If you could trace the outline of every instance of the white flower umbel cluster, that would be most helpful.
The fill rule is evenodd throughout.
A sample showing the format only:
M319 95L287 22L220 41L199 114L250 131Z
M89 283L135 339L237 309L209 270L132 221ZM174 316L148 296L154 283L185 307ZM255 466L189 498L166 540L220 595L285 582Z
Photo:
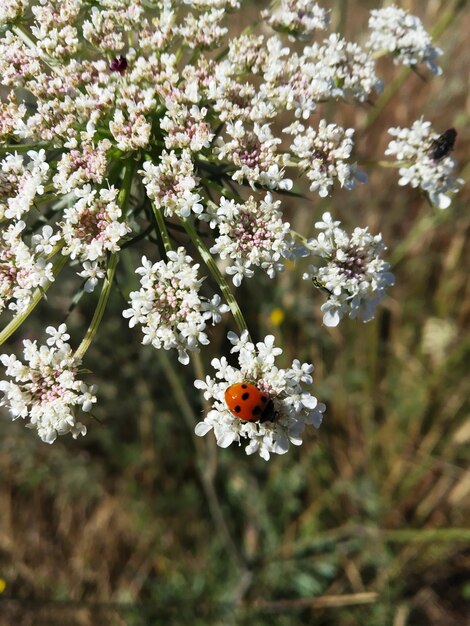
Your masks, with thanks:
M22 239L26 223L21 220L0 231L0 313L6 308L18 314L24 311L28 306L36 288L45 287L47 283L54 280L54 276L52 272L52 263L48 263L42 255L41 247L30 247Z
M142 181L146 188L148 197L164 208L165 216L169 217L175 214L181 217L187 217L193 212L199 215L203 210L203 206L200 202L201 198L199 194L194 191L199 180L195 173L194 167L189 150L185 149L179 156L174 150L169 153L164 150L160 155L159 166L149 161L143 162L143 170L139 172L143 175Z
M228 311L229 307L221 303L220 296L216 295L210 300L199 294L203 279L197 277L199 265L193 263L191 257L185 254L185 249L181 247L176 251L167 252L168 260L153 263L145 257L142 258L142 266L135 271L141 275L141 290L130 293L130 308L123 312L124 317L129 318L129 327L141 324L144 335L143 344L152 344L155 348L174 349L178 351L178 358L181 363L189 364L189 351L198 351L200 344L205 345L210 342L205 332L207 320L212 319L213 324L221 320L221 314Z
M455 137L449 140L448 146L443 145L446 141L445 136L440 135L432 129L430 122L421 119L414 122L411 128L390 128L388 132L394 137L386 149L385 154L391 156L395 156L400 165L399 171L400 177L399 186L410 185L415 188L420 187L428 196L430 201L440 209L448 208L451 202L450 195L457 192L464 181L454 176L455 162L450 155ZM441 149L436 151L437 145L440 141Z
M320 120L318 129L307 128L297 121L283 131L294 136L294 140L291 146L292 153L298 158L299 166L305 173L310 182L310 191L317 191L321 198L327 196L336 178L342 187L349 189L353 188L358 180L365 181L365 176L359 173L356 166L349 161L353 147L352 137L354 129L344 129L334 123L329 124L324 120Z
M212 402L212 408L202 422L197 423L195 431L198 436L203 436L213 429L218 446L225 448L234 442L241 444L242 439L249 440L245 450L247 454L258 453L264 460L269 460L271 454L285 454L291 444L302 445L302 435L306 425L313 425L316 429L321 425L325 405L321 403L302 386L312 384L313 365L295 360L289 369L279 369L275 364L275 358L283 352L274 345L274 338L271 334L255 345L249 341L248 334L244 332L240 338L233 333L229 333L228 337L233 346L231 353L238 353L238 367L231 366L225 357L212 359L212 366L216 370L215 379L207 376L205 381L196 379L195 386L203 391L205 399ZM232 384L247 382L254 385L273 402L273 419L262 422L244 421L231 412L225 401L225 392Z
M82 261L93 261L102 260L107 252L116 252L120 249L118 242L131 230L124 222L120 221L122 213L117 203L118 189L114 188L103 188L98 191L89 184L75 190L76 201L69 208L64 211L64 222L60 224L61 228L61 234L65 243L63 253L69 255L71 259L78 259Z
M37 195L42 195L44 191L44 184L48 175L49 165L45 162L46 154L44 150L37 151L31 150L27 152L27 157L16 153L7 155L0 163L0 219L5 218L18 220L29 211Z
M329 29L342 22L332 3L291 0L263 1L248 7L236 0L0 0L0 312L9 320L0 335L5 341L22 325L49 286L53 292L64 274L68 282L58 303L75 291L63 311L97 289L96 309L77 351L81 359L92 342L116 283L139 279L124 312L130 326L141 325L145 344L164 349L174 348L183 364L208 341L207 325L229 310L243 339L234 341L241 360L239 369L228 370L221 358L211 417L219 442L249 437L248 453L258 450L263 457L286 450L288 441L298 443L305 422L319 424L322 410L301 385L310 381L310 366L295 364L288 370L276 370L271 338L255 348L243 333L248 329L236 292L244 280L265 274L274 279L293 260L308 253L304 235L291 229L316 220L302 214L312 210L311 196L331 197L366 180L356 164L355 152L372 165L356 124L364 128L364 117L383 87L375 62L384 50L406 65L427 64L434 72L438 53L419 21L395 7L371 12L371 37L365 46ZM380 239L359 228L350 237L325 215L317 238L309 244L322 261L306 274L329 294L323 309L326 324L335 325L344 314L368 320L392 279L379 255L385 248ZM393 129L388 153L399 159L400 183L421 187L438 206L445 207L461 181L453 179L450 148L422 121L408 129ZM223 385L246 377L272 398L276 418L262 423L238 422L223 403ZM69 398L64 391L64 409L50 410L50 419L59 426L40 431L41 437L51 441L57 432L75 428ZM71 367L71 352L56 344L36 350L53 364L64 354L64 368ZM23 416L46 425L48 403L39 421L37 403L24 404ZM204 284L193 258L201 258L208 269ZM379 160L385 176L391 171Z
M270 10L263 11L262 15L273 29L290 34L293 41L296 38L307 38L316 30L325 30L328 26L330 21L329 16L329 11L322 8L316 3L309 0L281 0L280 4L276 7L274 13Z
M86 433L86 427L76 418L77 411L89 412L96 401L96 386L88 386L78 378L80 361L76 359L68 342L69 337L64 323L57 329L48 326L46 333L50 335L46 345L38 346L36 341L23 340L23 363L12 354L1 354L0 360L6 370L6 375L12 380L0 382L0 390L4 395L0 405L7 407L13 419L21 418L29 420L27 427L37 430L38 435L44 442L53 443L59 435L71 434L75 438Z
M351 318L358 318L365 322L373 319L377 304L384 297L386 288L394 284L394 277L389 271L389 265L379 257L385 248L380 235L371 235L367 229L355 228L351 236L339 227L341 222L332 220L331 214L327 212L322 215L322 221L316 223L315 227L321 231L316 239L310 239L308 243L313 255L322 258L322 264L310 266L303 279L315 279L315 284L322 286L324 291L329 292L328 300L320 307L324 314L323 321L326 326L337 326L342 317L346 314Z
M367 45L370 50L377 53L391 53L394 57L394 63L409 66L414 66L423 62L433 74L439 74L443 71L437 64L437 59L443 53L440 49L432 45L431 37L425 30L420 19L416 16L410 14L402 8L392 5L380 9L372 10L369 20L369 27L371 32Z
M269 192L261 202L257 203L252 196L244 203L237 203L232 200L222 199L220 205L209 209L201 218L209 220L211 228L217 228L219 234L210 250L211 254L217 254L222 260L229 259L234 263L226 267L226 273L233 276L234 285L239 286L244 276L250 278L255 274L251 266L258 266L265 270L270 278L274 278L276 273L284 269L282 258L291 258L294 254L294 242L290 234L290 225L282 221L282 214L279 209L281 201L273 201L272 196Z

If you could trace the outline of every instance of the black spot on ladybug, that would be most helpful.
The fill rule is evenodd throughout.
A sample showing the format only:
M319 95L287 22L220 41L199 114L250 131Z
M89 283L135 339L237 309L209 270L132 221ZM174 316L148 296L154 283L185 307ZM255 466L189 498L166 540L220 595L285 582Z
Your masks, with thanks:
M234 409L236 413L240 413L241 409L241 406L237 405L234 408Z
M260 415L262 411L262 407L258 405L257 405L253 408L252 413L253 414L251 415L256 416Z
M263 395L261 398L261 401L263 404L267 402L268 398L267 397Z
M244 383L240 386L244 389L245 389L249 386L245 383Z
M246 392L242 394L242 400L246 400L245 401L249 398L250 394L247 392Z

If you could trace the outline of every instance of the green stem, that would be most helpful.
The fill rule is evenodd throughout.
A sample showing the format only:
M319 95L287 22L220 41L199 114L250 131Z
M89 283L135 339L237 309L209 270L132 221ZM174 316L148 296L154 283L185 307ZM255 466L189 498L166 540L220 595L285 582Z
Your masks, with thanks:
M249 333L247 325L237 301L232 292L225 278L220 271L214 259L203 241L197 232L193 224L188 219L181 219L186 231L197 248L206 265L211 273L214 279L218 284L227 303L231 311L237 325L240 333L246 330Z
M122 217L125 217L127 210L128 202L132 185L133 176L136 164L132 159L129 159L126 164L121 189L118 196L118 203L121 208L122 212Z
M108 265L107 272L97 306L94 313L92 320L82 341L76 351L74 355L76 359L81 360L90 346L97 332L107 305L118 261L118 255L115 253L110 255ZM118 203L121 208L123 217L125 216L132 185L135 162L130 158L125 165L124 175L121 189L118 196Z
M0 334L0 345L2 345L22 324L32 312L44 296L47 291L54 281L52 281L40 289L36 289L33 295L30 303L26 309L12 319L8 325L3 330ZM59 274L66 262L68 257L66 256L60 255L53 265L52 272L55 278Z
M164 247L166 254L172 250L172 246L166 226L161 207L156 207L154 201L151 201L151 205L160 234Z
M117 254L112 254L110 257L106 276L97 306L94 313L91 323L81 343L76 351L74 356L77 360L81 360L93 341L104 313L109 297L114 276L118 260Z

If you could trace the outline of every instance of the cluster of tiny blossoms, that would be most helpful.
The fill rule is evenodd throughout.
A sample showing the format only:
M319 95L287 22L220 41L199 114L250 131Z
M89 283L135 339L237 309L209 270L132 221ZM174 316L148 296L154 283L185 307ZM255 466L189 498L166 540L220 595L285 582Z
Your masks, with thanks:
M131 308L123 312L124 317L129 318L130 327L141 323L144 335L143 344L151 344L156 348L177 349L180 363L189 364L188 351L198 350L199 344L205 345L210 342L204 330L208 319L212 319L212 323L220 322L221 314L228 311L229 307L221 302L220 296L216 294L210 301L199 293L203 280L197 278L199 265L193 263L191 257L185 254L185 249L181 247L176 251L171 251L167 253L168 260L152 263L143 256L142 266L135 271L141 275L141 290L130 293Z
M394 277L389 271L389 265L379 257L386 248L382 241L381 235L371 235L367 229L355 228L350 237L340 226L340 222L332 219L329 212L323 214L322 220L314 225L320 232L317 238L309 240L308 244L314 254L323 261L322 265L311 265L302 278L313 279L329 294L328 300L322 305L323 321L326 326L337 326L341 318L348 312L350 318L358 318L364 321L369 321L374 317L376 306L383 296L387 287L394 284Z
M87 412L95 400L94 391L76 379L80 362L95 334L117 274L135 268L122 284L141 284L129 292L123 314L131 327L140 326L147 345L176 352L182 364L211 339L211 328L230 311L242 337L230 336L239 359L239 369L229 366L224 356L215 360L217 382L196 383L213 402L213 409L196 430L200 436L213 427L219 446L249 438L248 453L257 451L264 458L287 451L288 442L299 443L305 424L319 426L324 407L302 387L311 383L312 366L295 361L288 370L276 369L273 358L279 354L271 336L254 346L232 287L263 272L273 279L285 268L285 260L310 255L311 266L306 275L329 294L323 308L325 324L335 325L344 314L367 321L393 280L380 256L385 246L365 229L357 228L350 237L325 213L317 240L292 231L282 197L298 197L303 176L314 199L332 195L338 187L350 190L365 179L357 164L354 128L344 128L334 120L334 102L370 104L383 88L374 60L385 51L405 65L425 64L434 73L439 52L417 18L395 7L371 12L369 39L364 46L329 31L330 10L307 0L283 0L261 10L261 21L236 36L229 23L233 13L242 10L240 0L121 0L2 0L0 14L0 311L15 316L0 335L4 341L19 327L67 262L77 276L78 297L101 287L96 313L75 354L66 342L65 329L51 330L47 346L25 343L26 367L9 355L1 358L11 382L2 384L3 402L14 417L28 418L43 440L52 442L58 434L86 432L74 416L78 405ZM423 188L440 207L455 188L450 157L430 148L437 134L415 121L413 133L390 129L396 138L387 151L399 159L401 180ZM226 386L245 379L260 387L274 407L274 419L261 423L244 423L231 414L223 398ZM125 247L126 263L117 263ZM205 261L203 271L194 258ZM419 132L424 145L416 145Z
M0 404L8 407L13 418L29 419L27 426L37 430L38 435L44 442L53 443L59 435L70 433L75 438L86 433L86 427L76 419L76 411L89 412L96 401L95 386L88 386L78 378L80 362L76 357L67 341L69 337L64 323L57 329L50 327L46 328L46 332L49 336L45 345L38 346L36 341L24 340L23 363L13 354L1 354L0 360L11 380L0 382L0 390L5 394Z

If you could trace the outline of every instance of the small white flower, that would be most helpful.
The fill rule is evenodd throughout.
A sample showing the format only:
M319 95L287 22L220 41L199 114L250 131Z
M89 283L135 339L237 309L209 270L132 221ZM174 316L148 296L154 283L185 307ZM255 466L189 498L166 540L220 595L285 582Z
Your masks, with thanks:
M407 66L413 66L419 63L425 63L433 74L441 74L442 70L436 63L437 58L443 53L440 49L432 45L431 37L425 30L419 18L398 7L393 5L378 9L372 10L368 25L372 32L366 45L374 52L388 52L394 55L396 65L401 63Z
M23 353L25 364L12 355L2 354L0 359L6 370L6 375L13 380L0 382L0 390L4 395L0 405L7 407L13 420L19 417L24 419L29 418L28 428L35 429L44 442L53 443L59 435L70 433L75 438L86 433L86 427L76 419L77 407L81 406L83 412L88 412L96 401L95 387L89 387L77 378L80 364L67 341L69 337L64 323L57 330L50 326L45 330L50 336L46 345L38 346L36 341L25 340Z
M239 204L232 200L222 199L219 207L208 208L206 213L202 214L200 219L209 221L211 228L218 228L219 234L215 240L215 244L210 248L211 253L219 255L221 259L229 259L234 264L226 266L226 272L233 277L233 282L236 286L240 285L243 277L253 277L253 266L260 266L271 278L284 269L283 258L289 258L293 256L296 249L290 235L290 225L282 221L282 215L280 211L280 201L273 201L271 194L267 193L263 201L258 204L252 196L244 204Z
M283 351L274 345L274 336L267 336L264 341L254 345L249 339L248 335L245 331L239 339L234 333L229 333L229 339L234 346L231 351L238 354L239 367L229 366L225 358L212 360L212 366L216 370L215 378L206 377L206 381L196 380L194 385L203 391L205 399L212 401L212 408L203 420L196 425L195 431L198 436L203 436L213 429L218 446L225 448L235 442L241 443L243 439L248 440L245 452L250 455L256 452L267 461L271 454L284 454L291 444L300 446L305 425L310 424L319 427L326 407L302 387L301 383L311 384L312 365L294 361L291 368L280 370L274 364L275 358ZM232 384L246 382L256 386L258 390L266 395L272 403L272 414L267 421L246 421L233 414L227 405L225 398L225 392Z
M181 247L176 251L167 252L168 260L153 264L146 258L142 257L142 266L135 271L141 275L141 289L130 293L130 308L123 311L123 316L129 319L129 327L141 324L144 335L143 344L151 344L156 348L177 349L180 363L189 364L189 352L199 350L199 344L206 345L209 341L205 332L206 320L212 318L213 323L221 319L221 314L227 311L228 307L220 303L220 298L207 299L199 294L203 279L197 279L199 264L193 264L191 257L185 254L185 248Z
M48 346L52 346L56 345L58 348L62 348L66 342L70 339L70 336L67 332L67 326L63 323L56 329L51 326L47 327L45 332L50 336L46 342Z
M364 323L374 317L376 306L385 294L386 288L394 284L394 276L388 271L390 266L379 257L386 248L381 239L381 235L371 235L367 229L356 228L350 236L339 227L339 222L334 222L330 214L325 213L316 225L321 231L317 239L313 239L308 242L313 255L319 256L324 262L323 266L311 265L303 276L305 280L315 279L329 294L328 300L322 305L323 321L326 326L337 326L342 317L346 314L351 318L359 317Z

